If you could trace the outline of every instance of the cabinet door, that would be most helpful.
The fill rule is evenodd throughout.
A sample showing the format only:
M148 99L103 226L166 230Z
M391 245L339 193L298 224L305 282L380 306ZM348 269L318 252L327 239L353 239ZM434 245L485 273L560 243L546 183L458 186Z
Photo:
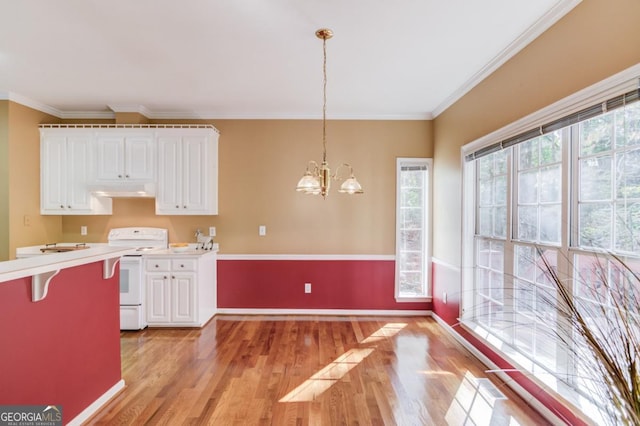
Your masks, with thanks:
M89 145L92 137L90 133L79 133L65 134L60 132L50 135L44 134L41 143L41 214L91 214L91 195L87 187L89 168Z
M98 135L96 143L96 175L95 177L97 181L117 181L125 178L124 161L124 147L125 139L124 135L102 133Z
M155 160L154 155L153 134L146 134L127 136L125 140L125 153L124 157L125 161L125 179L139 181L146 181L150 182L154 181L154 166Z
M89 149L90 137L86 136L72 136L67 138L67 201L67 205L73 210L80 210L87 211L91 209L91 195L87 187L90 172L89 168L90 164L89 159Z
M210 184L207 178L208 176L207 169L209 161L208 138L205 136L188 136L183 138L182 144L183 160L183 179L182 183L183 205L191 214L206 214L208 205L207 188Z
M197 318L196 305L197 296L196 289L196 278L195 274L174 274L172 277L172 296L171 321L174 323L195 323Z
M156 214L181 214L182 209L181 178L182 169L181 164L181 144L179 136L166 135L158 137L158 182L156 198Z
M41 213L61 211L68 208L66 195L67 187L67 159L66 138L63 136L43 136L41 148Z
M146 301L147 321L149 324L158 323L166 323L171 321L171 296L170 287L171 281L168 273L155 273L146 275Z

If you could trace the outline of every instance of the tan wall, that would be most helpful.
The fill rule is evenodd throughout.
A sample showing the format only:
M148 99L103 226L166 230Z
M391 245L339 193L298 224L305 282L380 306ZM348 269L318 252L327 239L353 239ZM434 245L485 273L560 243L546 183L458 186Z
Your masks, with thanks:
M216 226L221 253L247 254L395 254L395 157L432 157L432 125L431 121L331 121L327 124L328 160L333 169L341 162L351 162L358 179L364 187L366 193L357 197L337 193L338 185L334 184L327 199L296 193L295 187L305 169L308 160L321 161L321 120L214 120L209 123L220 129L219 154L219 216L155 216L153 199L115 199L113 216L66 216L62 218L64 241L106 241L109 228L127 226L155 226L169 228L170 241L194 241L195 229L200 228L207 232L209 226ZM267 225L267 236L258 236L258 225ZM88 226L89 235L85 237L79 235L81 225Z
M40 156L39 133L38 125L42 123L55 123L57 118L10 101L8 110L9 132L9 164L8 168L9 184L9 230L10 238L9 251L4 259L13 258L17 247L39 244L59 240L62 236L62 223L59 216L40 216Z
M9 258L10 247L9 220L9 146L8 119L9 101L0 101L0 260L5 260Z
M640 26L637 22L640 12L640 0L585 0L556 24L452 106L436 118L434 126L435 141L434 164L434 257L456 266L460 266L461 240L461 171L460 148L465 144L485 135L567 96L640 62Z

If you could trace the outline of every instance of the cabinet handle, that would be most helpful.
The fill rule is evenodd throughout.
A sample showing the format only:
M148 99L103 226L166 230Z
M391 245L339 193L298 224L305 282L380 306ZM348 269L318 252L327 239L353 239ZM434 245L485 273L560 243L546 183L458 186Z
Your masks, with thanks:
M179 205L174 206L179 209Z
M63 209L65 208L64 205L60 205L60 208Z
M124 176L127 178L131 177L127 174L127 175Z
M170 277L173 279L175 279L175 276Z
M118 175L118 178L122 178L122 175Z
M68 204L67 208L71 209L71 206L69 205Z
M157 264L156 263L155 268L159 268L159 265Z
M185 205L182 207L185 209L188 207Z
M184 264L181 264L180 267L183 268L184 268Z
M168 276L163 276L163 280L164 278L166 281L167 277Z

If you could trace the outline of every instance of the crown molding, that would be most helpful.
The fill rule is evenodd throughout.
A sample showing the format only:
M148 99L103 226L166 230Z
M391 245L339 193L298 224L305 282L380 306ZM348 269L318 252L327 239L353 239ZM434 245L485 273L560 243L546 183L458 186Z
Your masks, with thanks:
M319 120L323 118L320 114L240 114L227 114L211 111L153 111L142 105L107 104L110 111L63 111L49 106L12 92L0 92L0 100L9 100L62 119L114 119L116 113L138 113L150 119L180 119L185 120L198 119L202 120L209 119L260 120ZM403 114L342 114L327 115L327 119L334 120L414 120L433 120L433 114L426 112L425 113Z
M112 111L63 111L34 100L19 94L12 92L0 92L0 100L8 100L61 119L84 119L88 118L95 119L112 119L116 117Z
M143 105L115 104L110 104L106 106L115 113L138 113L148 118L152 118L153 113Z
M115 119L115 113L111 111L66 111L62 112L59 118L66 119Z
M62 119L63 112L57 109L29 98L13 92L0 92L0 100L8 100L28 107L48 114Z
M579 4L583 0L561 0L551 9L539 19L475 74L434 109L433 114L434 118L438 116L447 109L514 56L535 39L541 35L563 17Z

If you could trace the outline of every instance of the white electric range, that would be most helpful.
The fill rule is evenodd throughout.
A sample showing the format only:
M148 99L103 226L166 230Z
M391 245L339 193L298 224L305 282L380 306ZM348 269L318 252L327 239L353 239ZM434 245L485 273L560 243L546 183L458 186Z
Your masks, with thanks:
M142 254L147 250L166 249L168 245L168 229L144 227L130 227L126 228L115 228L110 231L108 237L108 245L118 247L131 247L132 251L120 259L120 330L141 330L147 326L145 303L144 274L142 260Z

